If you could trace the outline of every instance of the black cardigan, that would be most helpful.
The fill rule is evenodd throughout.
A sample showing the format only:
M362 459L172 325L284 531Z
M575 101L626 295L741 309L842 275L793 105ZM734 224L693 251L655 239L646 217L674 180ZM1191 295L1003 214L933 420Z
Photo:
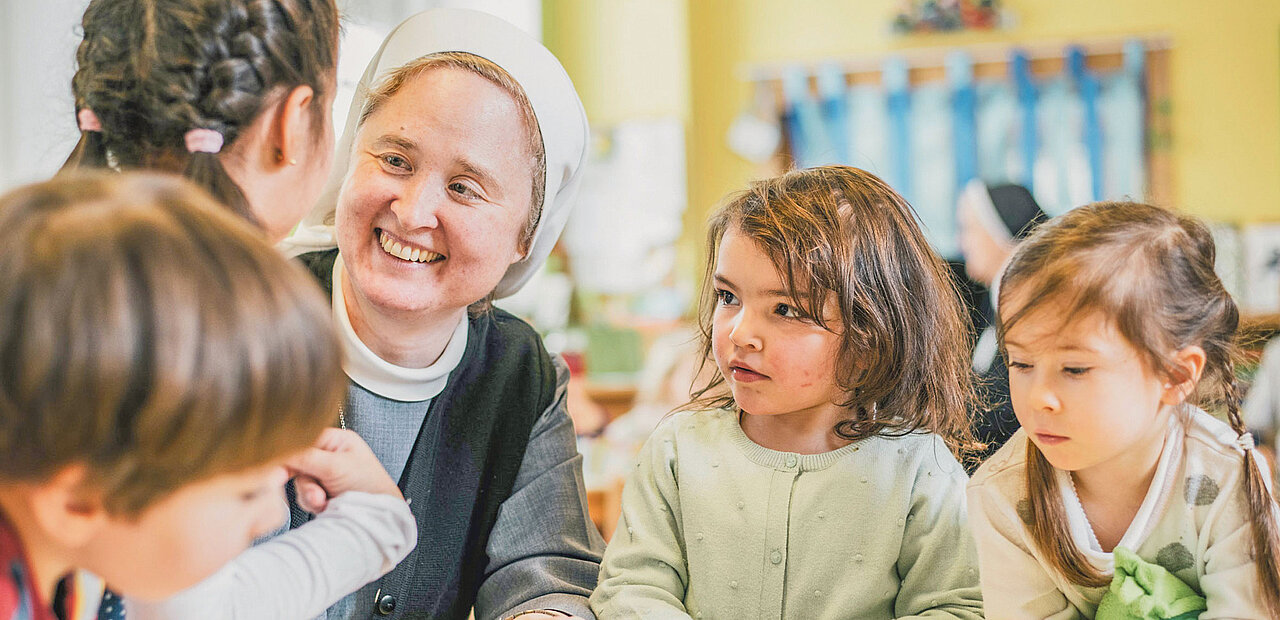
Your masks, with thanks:
M419 532L419 545L390 573L380 579L374 599L357 602L368 609L369 618L467 619L488 564L487 543L499 509L511 493L535 421L551 404L555 395L556 371L537 333L528 324L501 310L491 309L470 317L466 351L443 391L432 400L398 485L410 502ZM332 272L337 250L308 253L299 257L329 294L332 290ZM291 503L293 528L311 518Z

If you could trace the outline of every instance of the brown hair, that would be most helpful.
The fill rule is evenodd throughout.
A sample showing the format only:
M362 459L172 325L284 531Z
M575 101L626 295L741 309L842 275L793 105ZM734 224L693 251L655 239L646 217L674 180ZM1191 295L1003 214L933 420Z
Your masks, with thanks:
M523 88L506 70L489 60L471 53L454 51L429 54L393 70L368 92L360 113L356 127L361 127L367 119L390 99L407 83L429 71L441 68L450 68L468 71L488 80L505 91L512 97L520 111L520 119L525 129L525 145L531 160L532 188L530 212L525 224L520 241L520 247L526 251L539 222L545 198L546 159L543 139L535 112Z
M795 171L753 183L747 190L731 195L711 219L707 239L708 260L699 314L703 354L710 358L712 322L716 301L712 284L720 241L730 228L754 240L773 262L798 309L822 327L841 335L837 383L850 397L842 404L852 415L836 425L835 433L852 441L876 435L896 436L924 430L941 436L959 457L973 448L968 411L973 394L972 371L966 353L967 321L949 268L930 248L908 203L880 179L863 170L842 166L829 166ZM697 391L689 407L736 408L732 395L721 389L726 379L714 368L710 380ZM840 323L835 330L824 322L821 310L832 295L838 304Z
M1028 301L1008 314L1003 310L997 320L1002 340L1010 327L1048 299L1065 303L1067 309L1053 312L1067 318L1083 311L1101 312L1113 321L1122 336L1139 352L1147 366L1178 384L1190 379L1169 353L1190 346L1200 346L1206 354L1205 370L1189 400L1202 406L1225 405L1232 428L1242 436L1246 431L1240 415L1234 361L1237 351L1238 308L1214 271L1215 247L1210 231L1198 220L1149 205L1121 202L1085 205L1049 222L1022 243L1012 258L1001 281L999 307L1006 308L1011 294ZM1111 580L1098 573L1071 541L1053 467L1033 443L1027 443L1029 510L1031 535L1055 569L1075 584L1101 586ZM1279 542L1271 497L1254 457L1243 458L1243 478L1252 527L1254 551L1266 603L1273 614L1280 616L1280 576L1276 555Z
M72 82L77 109L91 109L101 122L101 131L85 131L63 167L159 168L183 173L243 217L256 221L242 190L225 171L219 154L186 152L184 133L197 128L216 130L230 146L283 91L302 85L313 87L314 132L323 131L323 93L334 86L339 30L338 12L333 0L92 0L81 19L84 36L77 50L77 69Z
M20 188L0 198L0 337L0 479L41 481L70 464L83 463L91 474L86 484L102 493L109 512L131 516L184 484L262 464L308 444L332 421L345 389L339 344L332 330L330 308L310 277L267 244L258 231L231 214L202 191L180 178L146 174L70 173L46 182Z

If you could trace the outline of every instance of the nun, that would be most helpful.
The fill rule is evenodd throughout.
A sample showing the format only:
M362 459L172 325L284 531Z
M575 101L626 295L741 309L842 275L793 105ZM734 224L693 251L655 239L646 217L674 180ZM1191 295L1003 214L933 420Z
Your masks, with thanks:
M515 292L542 266L566 223L581 177L589 133L584 109L565 70L547 49L514 26L488 14L462 9L434 9L409 18L391 33L364 73L335 156L334 174L316 207L283 248L299 257L331 296L334 317L344 342L349 389L345 405L333 413L335 425L356 431L370 446L410 503L419 530L418 546L389 573L330 607L326 618L466 618L473 607L476 619L590 616L587 598L595 585L604 544L587 513L581 462L566 405L568 370L561 358L549 355L534 328L490 303ZM294 505L291 524L296 528L311 517Z
M990 186L976 179L967 184L958 201L957 212L959 243L964 260L965 270L969 278L988 289L990 303L983 303L981 331L973 351L973 368L979 379L980 400L974 418L975 437L986 445L978 460L969 463L970 472L1008 440L1019 427L1010 402L1007 370L998 350L998 340L994 323L994 302L998 297L998 283L1005 265L1019 242L1048 217L1024 186L1010 184Z

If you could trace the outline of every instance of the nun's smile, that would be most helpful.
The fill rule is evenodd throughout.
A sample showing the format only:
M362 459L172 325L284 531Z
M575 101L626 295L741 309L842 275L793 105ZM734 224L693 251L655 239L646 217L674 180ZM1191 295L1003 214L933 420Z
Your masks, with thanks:
M418 263L435 263L445 259L444 254L425 248L416 246L407 242L403 242L380 229L374 229L379 238L379 243L386 253L401 260Z
M337 210L338 242L357 302L391 314L449 313L459 311L487 296L497 285L510 265L521 259L520 236L529 214L532 189L532 159L526 152L518 106L504 89L469 71L445 67L432 69L410 80L367 119L355 138L351 171L342 188Z

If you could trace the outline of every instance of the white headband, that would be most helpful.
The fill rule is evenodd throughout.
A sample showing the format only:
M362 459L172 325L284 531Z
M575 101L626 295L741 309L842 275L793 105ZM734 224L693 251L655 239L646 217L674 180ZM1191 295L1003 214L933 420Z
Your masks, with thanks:
M983 229L996 240L1005 244L1012 244L1014 231L1010 231L1000 216L993 202L987 185L979 179L973 179L963 188L959 200L970 206L972 211L981 223Z

